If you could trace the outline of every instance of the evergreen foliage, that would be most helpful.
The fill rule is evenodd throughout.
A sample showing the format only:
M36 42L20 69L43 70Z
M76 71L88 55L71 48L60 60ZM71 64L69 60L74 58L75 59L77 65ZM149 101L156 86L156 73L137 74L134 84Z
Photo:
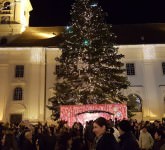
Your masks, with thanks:
M59 115L59 105L78 104L93 104L112 103L117 102L121 103L128 99L123 95L121 91L129 86L129 83L124 73L123 64L120 60L125 56L118 53L118 48L114 46L115 36L112 32L111 25L105 23L105 15L98 3L92 0L76 0L72 6L71 15L71 24L65 28L64 37L65 42L63 44L62 49L62 53L61 57L56 59L60 63L56 68L57 81L55 85L55 96L49 99L52 104L51 106L47 106L53 111L53 117L58 119Z

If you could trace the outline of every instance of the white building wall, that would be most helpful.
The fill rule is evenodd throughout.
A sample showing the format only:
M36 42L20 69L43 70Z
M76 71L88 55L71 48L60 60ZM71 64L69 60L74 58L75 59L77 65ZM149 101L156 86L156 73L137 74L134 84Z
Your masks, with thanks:
M28 70L27 74L28 78L28 82L27 97L27 119L31 121L39 121L39 120L43 121L44 119L44 108L45 82L45 48L41 48L36 47L29 49L30 51L30 58L27 70Z
M143 70L144 86L145 96L145 100L148 106L148 112L145 117L156 118L159 116L160 116L159 100L160 100L158 93L159 92L158 90L158 86L155 73L156 73L155 70L154 62L147 62L145 61L143 66L144 72Z
M60 56L61 52L58 48L29 47L25 47L23 48L0 48L0 84L1 82L0 91L0 121L9 121L10 117L10 114L17 113L23 115L23 119L27 119L31 121L39 121L50 120L51 111L45 107L49 104L48 100L54 93L53 89L55 81L55 74L54 76L56 62L54 57ZM135 63L135 76L128 76L129 81L131 82L131 86L125 91L125 95L136 94L140 96L142 100L143 108L143 112L137 114L136 118L141 119L147 120L151 120L160 119L164 116L165 118L165 80L164 76L162 72L162 62L165 61L165 45L152 45L152 53L146 53L150 56L144 55L144 45L135 45L131 46L119 46L119 53L122 53L126 56L123 60L124 63ZM15 65L19 64L23 64L25 67L25 75L23 79L16 79L14 76L14 71ZM24 93L24 97L22 101L13 101L13 91L16 86L22 86Z
M28 48L0 48L0 56L4 56L5 57L0 57L0 81L1 85L0 90L0 99L1 97L0 105L0 109L1 111L0 116L0 120L7 121L11 120L10 119L10 115L13 114L21 114L23 115L23 119L27 119L31 121L39 121L39 120L43 121L44 119L44 98L45 92L44 94L45 88L44 90L45 84L45 62L44 58L45 54L45 49L41 47L42 48L30 48L26 47ZM18 86L23 88L23 100L19 101L14 101L13 98L13 93L14 89ZM18 65L24 65L24 67L25 73L24 78L15 78L15 66Z
M5 121L6 121L5 112L8 100L9 90L8 91L9 87L8 88L9 84L9 80L8 76L9 74L8 65L6 64L0 64L0 85L1 83L0 90L0 121L4 120Z
M163 117L164 111L164 102L162 94L162 88L159 88L164 86L165 81L164 76L162 72L162 62L165 61L165 51L162 49L165 49L165 45L133 45L127 46L129 45L125 46L120 46L119 51L125 55L125 59L123 61L126 63L134 63L135 65L135 75L133 76L128 76L128 78L131 84L131 87L127 90L127 94L131 94L131 93L139 95L142 99L143 108L143 112L140 114L144 120L151 120L160 119Z
M46 51L46 65L47 63L46 72L46 97L45 95L46 99L46 105L49 105L49 103L48 99L54 95L54 89L53 89L55 85L55 81L56 81L55 79L56 77L54 73L55 73L55 67L57 63L55 60L55 58L60 56L61 54L61 50L58 48L47 48ZM46 120L50 120L51 119L50 115L51 117L51 111L47 108L46 107L46 111L45 118Z

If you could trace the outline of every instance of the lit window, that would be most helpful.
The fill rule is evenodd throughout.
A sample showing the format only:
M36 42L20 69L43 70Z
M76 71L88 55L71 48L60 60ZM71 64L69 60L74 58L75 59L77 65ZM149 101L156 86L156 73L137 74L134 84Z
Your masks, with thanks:
M165 75L165 62L162 62L162 67L163 75Z
M134 63L127 63L126 66L127 75L135 75L135 68Z
M18 78L23 78L24 76L24 65L16 65L15 70L15 77Z
M22 100L23 98L23 91L21 87L16 87L14 90L13 100Z

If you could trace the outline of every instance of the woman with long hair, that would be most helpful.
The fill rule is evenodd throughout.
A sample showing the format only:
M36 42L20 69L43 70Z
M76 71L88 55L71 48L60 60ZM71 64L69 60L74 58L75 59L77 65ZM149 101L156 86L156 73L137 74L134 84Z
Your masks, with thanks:
M96 119L93 124L93 131L95 134L95 148L93 149L98 150L119 150L119 147L117 142L114 136L111 132L108 131L109 128L108 123L106 119L102 117L100 117Z

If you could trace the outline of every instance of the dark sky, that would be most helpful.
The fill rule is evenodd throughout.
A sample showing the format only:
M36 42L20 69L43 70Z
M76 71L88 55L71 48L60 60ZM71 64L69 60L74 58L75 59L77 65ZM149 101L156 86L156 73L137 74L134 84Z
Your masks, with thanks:
M111 24L128 24L149 23L165 23L165 6L163 2L163 0L99 0L99 5L101 5L104 12L107 12L108 16L106 17L106 21ZM30 26L50 26L67 25L70 19L70 17L69 13L71 8L71 4L73 4L74 0L31 0L32 6L33 6L33 10L30 14Z

